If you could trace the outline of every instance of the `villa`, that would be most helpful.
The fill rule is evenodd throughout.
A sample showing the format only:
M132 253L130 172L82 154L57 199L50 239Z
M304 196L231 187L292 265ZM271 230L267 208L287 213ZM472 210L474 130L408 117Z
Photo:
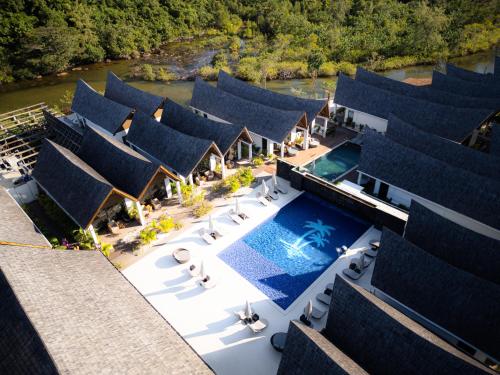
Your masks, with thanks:
M421 129L460 143L470 139L469 143L475 142L476 137L472 136L473 132L491 119L495 114L494 110L479 108L461 108L437 103L391 92L341 74L338 79L334 102L338 113L340 105L345 115L344 122L355 124L357 128L361 129L366 126L384 134L387 128L387 119L391 113Z
M161 116L164 104L166 99L160 96L152 94L136 88L125 83L114 74L113 72L109 71L107 77L104 97L122 105L132 108L136 111L140 111L154 118L159 119Z
M224 156L217 146L216 143L210 140L191 136L163 124L142 113L138 112L135 115L126 138L126 143L132 148L155 162L160 164L168 170L176 174L180 180L194 184L193 174L197 166L205 159L218 160L219 164L224 165ZM215 163L211 162L211 168L215 171Z
M76 89L71 107L73 113L60 119L68 124L68 126L95 126L120 140L127 132L131 124L131 120L134 112L132 108L122 105L99 94L86 83L82 80L78 80Z
M195 114L190 110L170 100L165 103L160 122L178 131L190 136L209 140L215 143L223 155L223 161L241 160L243 157L242 148L250 148L253 142L249 132L246 127L233 124L227 124L199 116Z
M308 147L309 137L309 127L305 110L299 111L283 110L239 97L219 88L214 87L198 78L195 83L190 104L194 112L210 119L246 127L250 132L254 144L263 155L274 154L275 146L279 149L280 156L284 157L286 144L295 141L299 138L303 138L304 149ZM252 156L251 147L248 152L250 160Z
M355 80L340 74L332 115L327 101L291 97L250 85L221 72L216 87L197 78L189 106L141 91L109 73L104 97L79 80L70 116L44 113L48 132L31 175L42 195L46 195L79 227L92 235L96 249L100 248L97 234L112 238L116 215L137 211L136 223L126 229L141 251L120 249L107 258L99 251L54 250L12 198L0 188L0 298L0 320L7 330L0 340L0 373L54 373L265 374L495 374L500 370L500 133L494 119L499 109L497 75L480 75L449 66L444 80L436 75L436 86L414 87L358 68ZM183 220L178 230L168 233L157 229L156 217L144 209L161 201L157 214ZM187 189L200 194L209 209L199 214L181 198ZM444 92L456 79L472 91ZM252 155L279 154L260 165ZM141 242L146 229L158 234L158 238ZM488 95L475 95L480 86ZM247 185L239 178L247 173Z
M484 82L491 83L499 77L492 73L487 73L485 74L473 72L469 70L464 69L452 64L448 63L446 65L446 74L449 76L458 78L466 81L477 82ZM496 56L495 65L500 67L500 62Z
M449 92L461 95L466 95L484 98L500 98L500 87L498 87L498 80L486 81L475 81L465 80L452 76L447 75L433 70L432 82L431 87L444 92Z

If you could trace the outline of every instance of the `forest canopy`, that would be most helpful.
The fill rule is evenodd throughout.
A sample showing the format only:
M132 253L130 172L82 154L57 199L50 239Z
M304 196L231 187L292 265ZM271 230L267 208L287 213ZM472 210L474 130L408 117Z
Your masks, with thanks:
M491 48L500 38L498 0L432 0L426 1L366 0L103 0L0 0L0 83L63 71L75 65L102 61L106 59L133 58L154 50L164 43L178 38L204 35L223 36L227 39L226 52L205 68L205 74L212 74L221 68L229 70L229 65L233 66L236 74L245 79L253 80L335 73L339 70L351 70L352 64L369 63L375 68L388 68L424 62L431 62L451 56L464 55Z

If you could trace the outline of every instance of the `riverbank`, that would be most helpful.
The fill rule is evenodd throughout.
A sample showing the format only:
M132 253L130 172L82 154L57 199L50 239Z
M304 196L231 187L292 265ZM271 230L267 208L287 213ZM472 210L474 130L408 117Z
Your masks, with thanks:
M139 88L173 100L182 104L188 104L191 97L193 81L174 81L165 83L157 81L133 80L128 79L131 67L136 65L138 61L130 60L119 60L106 63L101 63L83 66L81 70L70 71L64 76L51 75L35 81L21 81L0 86L0 114L5 112L36 103L44 102L51 106L58 105L61 98L68 92L73 92L77 79L83 79L99 91L104 91L107 71L111 70L120 77L126 79L134 86ZM315 98L326 97L325 88L334 88L337 77L329 77L329 78L307 79L275 80L266 82L266 87L271 90L286 94ZM491 50L482 53L451 59L451 62L466 69L483 73L492 71L495 51ZM435 65L419 65L404 68L385 71L381 74L400 81L410 78L430 78Z

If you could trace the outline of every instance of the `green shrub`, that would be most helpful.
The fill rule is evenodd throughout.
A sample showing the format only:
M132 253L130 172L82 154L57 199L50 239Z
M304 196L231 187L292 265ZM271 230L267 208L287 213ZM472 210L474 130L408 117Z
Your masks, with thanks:
M213 209L213 205L209 202L208 201L204 201L192 211L195 217L199 218L207 214Z
M145 80L150 81L154 81L156 77L154 71L153 72L153 67L149 64L143 64L141 68L142 74L142 78Z
M257 156L255 157L254 157L252 161L255 166L260 166L264 164L264 161L262 157L258 156Z
M238 174L233 174L225 179L225 186L228 187L230 192L233 193L237 191L241 186L241 183L240 183Z
M86 231L81 228L78 229L73 231L73 236L75 239L79 244L80 249L94 249L95 245L92 237L89 231Z
M338 72L338 68L336 63L332 61L330 61L323 63L320 67L318 72L318 76L323 77L327 77L336 76Z
M161 233L167 233L171 231L175 226L174 221L172 217L166 217L168 218L161 219L158 223L158 229L159 229Z
M111 244L102 242L101 245L101 251L108 259L110 255L112 250L113 250L113 246Z
M143 245L146 245L157 239L157 233L155 229L150 227L147 227L140 231L140 240Z
M160 81L164 81L166 82L176 80L177 78L176 74L172 72L167 69L160 68L158 71L158 73L156 75L156 79Z
M250 167L244 167L239 169L238 173L238 177L240 182L242 186L249 187L255 179L255 178Z
M337 68L339 72L342 72L348 75L355 75L356 71L356 65L346 61L342 61L338 63L337 64Z
M137 209L135 206L130 208L127 211L127 213L130 219L134 220L139 218L139 214Z
M280 79L306 78L309 77L308 66L306 62L302 61L283 61L276 64L277 76Z
M215 81L217 78L219 69L213 67L209 65L205 65L199 69L198 73L204 80Z

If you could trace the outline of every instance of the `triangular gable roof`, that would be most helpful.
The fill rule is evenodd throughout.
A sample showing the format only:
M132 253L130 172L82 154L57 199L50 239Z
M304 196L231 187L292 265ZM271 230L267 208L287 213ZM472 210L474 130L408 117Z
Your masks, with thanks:
M475 276L451 265L407 241L393 232L384 228L380 242L381 246L376 260L372 278L372 285L390 296L405 306L466 341L494 358L500 358L500 347L498 343L498 327L500 327L500 286Z
M410 148L404 146L388 138L371 131L364 134L359 167L359 171L433 202L463 214L497 229L500 229L500 183L492 179L486 178L455 167Z
M306 112L309 126L316 116L321 114L326 117L329 117L328 103L328 99L322 100L306 99L278 93L262 88L255 86L233 77L221 69L218 75L217 88L221 89L233 95L238 96L244 99L282 110Z
M46 139L39 154L32 176L48 195L82 228L87 229L100 209L113 194L117 194L125 198L136 199L114 188L112 184L69 150L51 141Z
M462 108L433 103L424 100L412 98L404 95L399 95L389 91L378 88L350 78L344 74L340 74L337 84L334 101L338 104L385 119L392 113L404 119L411 114L412 124L419 127L425 127L425 130L451 140L462 141L475 129L493 114L491 110Z
M449 63L446 63L446 75L454 77L467 81L476 82L492 82L497 78L491 73L480 73L464 69Z
M455 94L489 98L500 98L500 84L498 80L495 80L491 82L475 82L467 81L435 71L433 71L432 78L432 82L431 86L435 89Z
M443 375L452 375L460 373L473 374L495 373L450 345L442 339L363 288L348 281L336 274L332 294L332 301L330 305L326 326L322 331L323 335L366 371L371 374L425 374L438 372Z
M479 277L500 285L500 241L480 234L451 221L416 202L412 201L408 220L405 227L404 238L424 250L450 264L465 271L469 272Z
M210 152L222 156L215 143L209 140L193 137L178 131L171 127L166 126L156 121L145 114L138 112L135 115L126 139L127 142L139 149L138 152L144 152L148 158L152 158L181 175L185 177L192 173L201 160Z
M383 90L391 91L395 94L408 96L414 98L445 105L466 108L483 108L493 110L500 109L500 98L481 98L468 96L464 96L451 93L444 95L442 91L434 89L430 85L424 86L418 86L389 78L366 70L358 66L356 73L356 80Z
M2 330L0 337L0 374L70 374L75 375L98 374L172 374L183 375L212 373L206 364L152 306L103 255L100 251L70 251L24 248L0 247L0 319Z
M103 133L93 128L89 128L84 135L81 146L77 155L97 172L106 177L107 180L116 187L136 198L141 199L147 188L158 173L164 173L173 179L177 179L172 173L161 169L159 164L152 162L142 155L116 139Z
M295 126L307 127L306 113L302 111L287 111L281 110L244 99L212 86L197 77L195 84L190 105L193 107L215 116L231 123L246 127L249 131L278 143L282 143Z
M160 109L165 100L163 97L146 92L129 85L124 82L113 73L114 72L109 71L107 77L106 86L104 96L109 99L126 106L143 112L151 116L153 116L158 109Z
M105 130L114 135L123 129L123 125L128 118L132 115L133 109L122 105L103 96L98 93L82 80L78 80L71 108L72 111L89 120L93 123L100 126Z
M218 147L224 155L228 152L231 146L241 138L250 144L252 141L247 129L242 126L234 124L228 124L211 120L195 114L190 110L168 99L164 106L161 119L161 123L171 127L183 133L196 137L213 141Z
M390 139L406 147L410 148L446 163L457 168L461 168L468 171L482 176L500 181L500 159L489 154L475 150L444 138L423 131L391 114L389 117L386 136Z

